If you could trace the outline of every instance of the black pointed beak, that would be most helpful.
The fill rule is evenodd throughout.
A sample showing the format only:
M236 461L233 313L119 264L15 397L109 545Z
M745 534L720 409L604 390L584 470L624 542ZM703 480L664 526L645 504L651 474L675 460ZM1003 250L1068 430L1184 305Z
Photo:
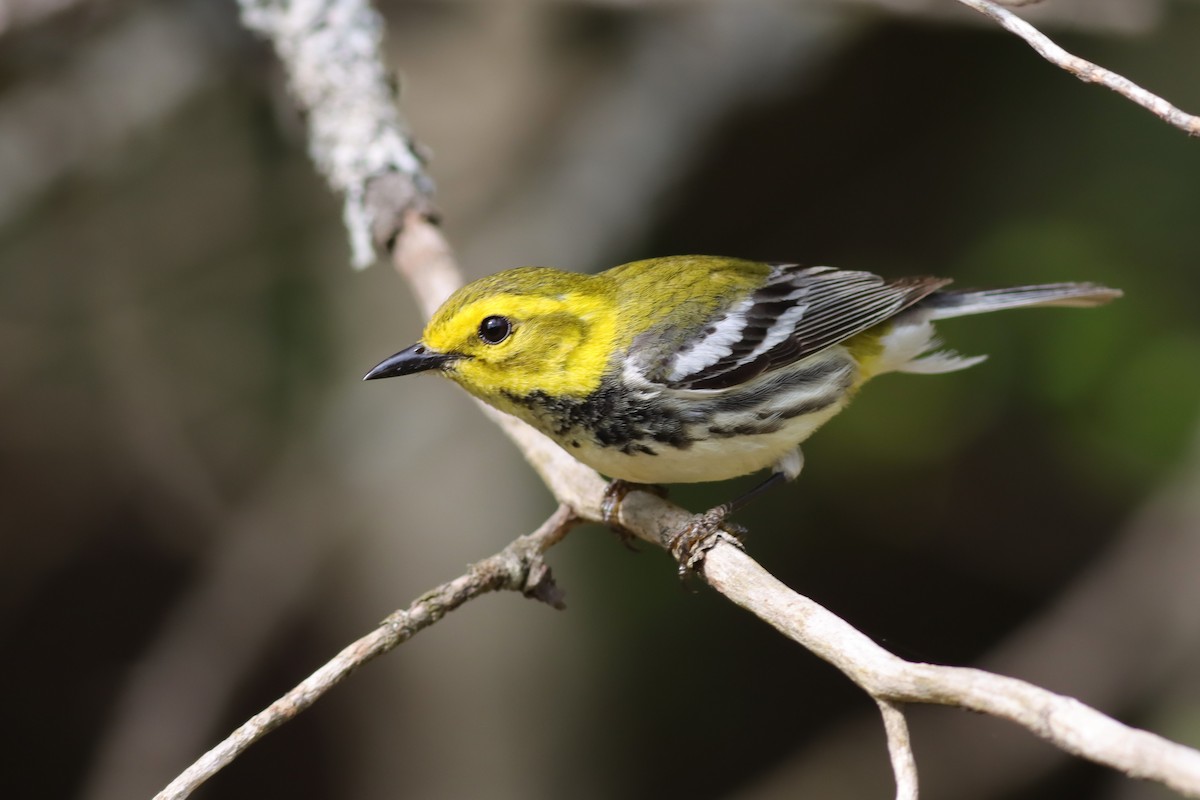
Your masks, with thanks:
M434 352L423 344L419 343L389 357L374 367L364 376L363 381L407 375L440 368L458 356Z

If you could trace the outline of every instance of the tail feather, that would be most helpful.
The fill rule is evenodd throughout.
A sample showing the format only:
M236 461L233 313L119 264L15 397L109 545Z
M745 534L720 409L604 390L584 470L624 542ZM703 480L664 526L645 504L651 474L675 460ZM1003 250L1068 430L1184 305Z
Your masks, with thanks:
M934 335L933 321L967 315L1014 308L1046 306L1063 306L1086 307L1101 305L1122 296L1122 291L1090 283L1060 283L989 290L944 290L933 293L899 316L893 326L881 337L881 354L867 371L869 376L893 371L931 374L955 371L972 366L984 360L986 356L963 356L951 350L938 350L940 343Z
M932 312L929 318L935 320L1014 308L1048 306L1073 307L1089 307L1101 305L1122 296L1122 291L1091 283L1058 283L985 290L951 290L937 292L921 302L918 307Z

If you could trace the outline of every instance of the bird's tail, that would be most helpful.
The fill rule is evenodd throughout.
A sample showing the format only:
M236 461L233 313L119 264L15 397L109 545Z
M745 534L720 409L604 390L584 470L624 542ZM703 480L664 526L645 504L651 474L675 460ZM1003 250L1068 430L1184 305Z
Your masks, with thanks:
M956 290L940 291L928 297L919 304L920 309L931 311L929 319L937 320L1013 308L1048 306L1075 307L1089 307L1101 305L1122 296L1122 291L1091 283L1057 283L986 290Z
M1048 306L1088 307L1100 305L1122 296L1122 291L1090 283L1060 283L987 290L952 290L935 292L914 305L912 314L901 317L884 338L883 354L873 373L892 371L932 374L960 370L983 361L987 356L964 357L952 351L937 351L938 344L931 321L1013 308Z

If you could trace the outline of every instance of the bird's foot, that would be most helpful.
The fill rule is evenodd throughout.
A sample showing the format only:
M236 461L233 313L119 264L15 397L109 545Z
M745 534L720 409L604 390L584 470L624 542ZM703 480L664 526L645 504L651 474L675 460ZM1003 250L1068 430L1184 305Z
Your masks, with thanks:
M664 487L651 484L641 484L617 479L610 482L605 490L600 509L601 521L614 532L626 547L635 552L639 551L635 544L636 535L622 524L619 519L621 505L629 493L636 491L644 491L660 497L665 497L667 493Z
M671 536L668 542L669 550L679 563L679 573L681 578L685 578L690 574L698 571L707 553L723 540L742 549L741 539L747 532L744 527L728 522L728 517L734 510L730 504L722 504L692 518L686 526Z

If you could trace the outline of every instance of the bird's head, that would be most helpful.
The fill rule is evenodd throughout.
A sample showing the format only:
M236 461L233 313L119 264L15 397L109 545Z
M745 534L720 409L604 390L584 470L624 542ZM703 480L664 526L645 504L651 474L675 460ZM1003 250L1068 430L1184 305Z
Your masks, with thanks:
M554 396L582 397L595 391L613 353L616 321L613 294L606 278L564 272L546 268L518 268L490 276L458 289L434 314L418 343L390 357L371 370L364 379L375 379L437 370L480 398L493 403L504 397L523 397L538 391Z

